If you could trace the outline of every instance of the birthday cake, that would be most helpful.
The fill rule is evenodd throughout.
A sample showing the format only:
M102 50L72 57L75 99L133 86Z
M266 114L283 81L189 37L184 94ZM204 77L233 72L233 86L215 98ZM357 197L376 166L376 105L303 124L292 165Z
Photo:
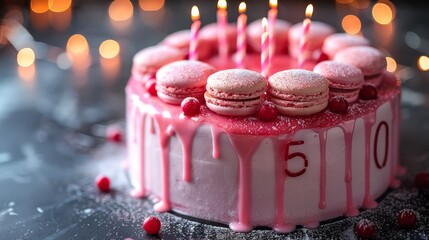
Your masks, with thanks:
M232 45L222 57L216 25L208 25L202 28L199 35L198 60L188 60L188 50L192 40L190 32L185 30L168 36L158 45L141 50L134 57L131 77L126 88L127 108L127 141L130 164L129 173L133 188L132 194L137 197L149 197L155 201L154 209L160 212L174 211L188 216L229 225L232 230L242 232L250 231L255 227L264 226L283 233L293 231L297 225L314 228L322 221L341 216L357 216L360 208L366 209L377 207L376 199L390 187L396 187L400 184L395 177L400 170L398 156L400 113L400 84L395 75L386 71L386 59L380 51L369 46L369 41L363 37L337 33L327 24L314 22L307 35L308 47L300 54L297 32L302 32L302 24L291 25L279 20L272 33L277 46L266 70L260 63L265 47L258 44L263 34L259 19L258 24L250 24L247 30L247 49L241 63L242 68L236 68L239 48L235 40L240 33L233 24L226 27L226 41L222 43ZM299 54L308 56L303 64L299 63Z

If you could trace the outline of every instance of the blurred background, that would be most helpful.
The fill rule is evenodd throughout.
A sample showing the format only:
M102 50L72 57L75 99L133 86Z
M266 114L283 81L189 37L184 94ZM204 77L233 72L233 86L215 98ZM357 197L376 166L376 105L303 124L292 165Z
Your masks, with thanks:
M152 211L150 203L128 198L128 184L119 163L126 158L123 145L106 145L104 135L106 127L112 123L122 125L125 114L125 86L129 77L133 56L138 50L158 43L170 33L191 27L190 11L193 4L199 6L202 25L215 22L217 0L108 0L92 1L74 0L0 0L0 224L0 239L69 239L143 237L140 227L141 217ZM314 8L313 20L329 23L340 32L363 35L371 40L372 45L382 50L387 55L388 71L397 73L402 82L401 162L410 170L401 189L392 192L394 198L405 198L409 207L422 208L421 213L429 213L424 206L428 199L427 195L416 195L411 181L415 173L429 169L429 73L429 17L428 13L429 1L349 0L314 1L278 0L279 18L294 23L303 21L307 4L312 3ZM206 225L177 219L168 213L162 216L164 222L172 221L180 231L172 230L163 237L215 237L221 232L225 238L234 236L226 230L214 230ZM411 239L427 239L427 225L407 234L392 230L389 222L383 222L389 209L401 206L398 202L386 200L385 207L366 214L380 221L379 229L390 237L400 233ZM93 179L100 171L112 177L116 191L113 196L100 196L94 189ZM320 228L315 236L347 236L354 220L350 219ZM248 0L247 5L248 22L264 17L269 9L268 0ZM236 22L240 1L230 1L228 5L229 22ZM294 236L299 239L306 232L298 231Z

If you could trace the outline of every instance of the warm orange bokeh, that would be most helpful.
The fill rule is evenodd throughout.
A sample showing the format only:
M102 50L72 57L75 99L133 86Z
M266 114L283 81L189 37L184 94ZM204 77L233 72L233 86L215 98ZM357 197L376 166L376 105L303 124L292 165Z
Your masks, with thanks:
M348 15L344 17L342 21L342 27L346 33L351 34L358 34L361 30L361 22L359 18L357 16L353 15Z
M428 71L429 69L429 57L427 56L420 56L418 60L418 66L420 70L424 71Z
M112 20L117 21L125 21L129 19L133 16L133 7L132 3L128 0L116 0L111 3L111 4L109 8L109 15Z
M66 48L68 53L72 55L75 55L84 54L88 53L89 49L88 43L86 39L83 35L79 34L75 34L70 37L67 43L67 47Z
M144 11L157 11L164 7L165 1L165 0L139 0L139 4L141 9Z
M24 48L20 50L19 51L17 55L17 64L22 67L28 67L32 65L35 61L35 55L34 51L30 48Z
M104 40L106 41L102 42L99 48L99 52L100 56L104 58L109 59L116 57L119 54L120 50L120 45L115 41L110 39L108 40Z
M31 0L30 3L30 9L35 13L44 13L48 11L49 9L49 0Z
M48 4L49 10L51 10L53 12L63 12L70 8L72 4L72 0L49 0Z
M395 72L397 68L397 64L395 60L391 57L386 57L386 59L387 65L386 70L390 72Z
M393 19L393 12L389 5L380 2L375 4L372 10L372 15L375 21L380 24L386 25L390 23Z

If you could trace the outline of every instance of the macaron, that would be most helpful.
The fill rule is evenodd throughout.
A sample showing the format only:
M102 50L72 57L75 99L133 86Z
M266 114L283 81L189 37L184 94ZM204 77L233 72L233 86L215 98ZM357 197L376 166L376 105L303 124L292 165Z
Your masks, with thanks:
M287 70L275 73L268 79L269 87L268 93L271 100L276 106L279 112L284 115L293 116L301 116L314 114L323 110L327 107L329 95L329 84L327 79L322 75L311 71L298 69L293 69L291 70Z
M334 61L342 62L343 63L352 65L360 69L364 76L365 83L374 84L372 85L379 86L381 83L383 78L382 73L385 71L387 64L385 57L382 52L374 48L367 46L356 46L352 47L346 48L338 52L334 57Z
M370 43L368 39L362 36L357 35L353 35L345 33L336 33L327 37L324 41L322 49L325 54L327 54L330 59L334 57L337 52L345 48L355 46L369 46Z
M166 65L159 69L156 75L156 84L157 96L163 101L170 104L180 105L183 99L187 97L194 97L201 101L204 101L204 95L207 78L216 71L211 65L199 61L181 60Z
M176 48L182 51L187 55L189 51L189 47L191 38L191 31L189 30L182 30L173 33L164 38L164 39L161 44L168 46ZM199 40L198 53L198 59L200 60L204 60L210 57L214 52L216 45L215 41L205 38L200 38Z
M180 60L184 59L186 54L184 52L172 47L159 45L157 46L152 46L139 51L134 57L133 60L132 75L135 80L140 81L145 81L150 79L154 77L159 68L169 63Z
M313 52L322 48L324 40L330 35L334 33L335 29L331 26L323 22L313 21L311 24L310 29L308 33L308 43L307 47L308 55L311 56ZM295 58L299 55L300 43L302 36L303 31L302 26L302 22L294 25L289 29L289 54Z
M216 53L218 50L218 45L217 47L218 41L218 25L215 23L211 23L201 28L200 32L199 37L201 40L212 41L215 43L214 49ZM237 31L236 23L230 23L227 27L227 34L228 48L230 53L232 53L236 51L236 47Z
M329 99L339 96L343 97L347 102L352 103L358 99L360 89L364 82L364 77L360 69L352 65L342 63L333 61L323 61L315 66L313 71L322 75L326 77L329 82Z
M275 41L276 45L275 54L279 54L287 52L288 40L288 32L291 25L290 23L280 19L277 19L274 30ZM261 53L261 49L262 19L258 19L249 24L247 28L248 44L254 52Z
M256 113L263 100L262 96L263 96L266 89L266 79L260 74L254 71L242 69L229 69L216 72L210 76L207 81L206 92L204 95L207 107L212 111L220 115L229 116L247 116Z

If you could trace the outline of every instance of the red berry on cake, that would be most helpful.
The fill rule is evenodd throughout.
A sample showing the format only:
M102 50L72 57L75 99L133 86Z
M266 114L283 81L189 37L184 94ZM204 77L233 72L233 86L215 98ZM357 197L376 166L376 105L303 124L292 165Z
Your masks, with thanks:
M397 216L397 222L399 226L405 229L409 229L414 227L416 225L417 219L416 213L411 209L404 209L400 210Z
M276 107L273 103L269 102L265 102L259 107L258 111L258 115L261 120L265 122L267 122L272 121L276 119L278 115L278 111Z
M143 223L143 228L147 234L154 235L159 233L160 232L161 224L160 220L156 217L154 216L150 216L146 218L145 219Z
M355 226L355 230L357 235L362 238L367 239L374 237L376 231L376 227L374 223L371 221L367 219L361 219Z
M106 137L109 141L114 142L121 142L122 140L122 132L118 126L115 126L111 125L113 126L108 126L106 132Z
M340 96L338 96L333 98L329 101L329 102L328 106L330 111L336 113L347 113L348 107L348 103L346 99Z
M364 84L361 89L359 93L359 98L363 100L372 100L377 99L377 90L375 86L370 84Z
M157 96L156 84L156 80L155 79L152 79L148 80L145 84L145 88L148 93L152 96Z
M99 190L103 192L109 192L110 190L110 179L108 177L101 175L96 178L96 185Z
M429 172L419 172L415 177L415 186L419 188L429 188Z
M181 103L181 107L184 114L184 115L189 116L194 116L200 113L200 103L197 98L193 97L186 97Z
M329 56L325 53L324 52L320 52L319 56L317 58L317 63L318 63L329 60Z

